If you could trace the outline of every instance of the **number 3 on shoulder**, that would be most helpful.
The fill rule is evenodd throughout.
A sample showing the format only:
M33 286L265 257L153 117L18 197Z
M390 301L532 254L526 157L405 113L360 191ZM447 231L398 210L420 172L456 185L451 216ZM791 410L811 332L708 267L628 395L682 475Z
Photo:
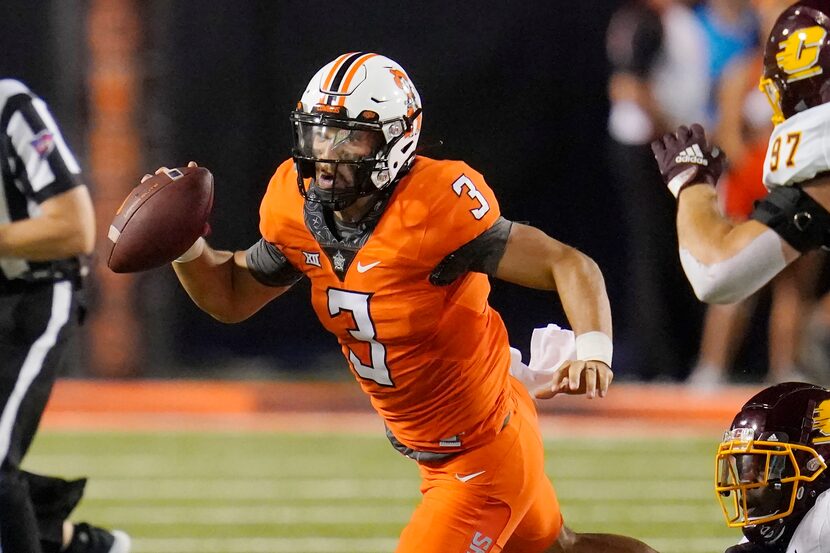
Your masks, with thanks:
M462 174L460 177L453 182L452 187L456 195L460 197L464 188L467 187L467 195L479 203L479 207L469 210L478 221L491 209L486 199L476 187L472 180Z

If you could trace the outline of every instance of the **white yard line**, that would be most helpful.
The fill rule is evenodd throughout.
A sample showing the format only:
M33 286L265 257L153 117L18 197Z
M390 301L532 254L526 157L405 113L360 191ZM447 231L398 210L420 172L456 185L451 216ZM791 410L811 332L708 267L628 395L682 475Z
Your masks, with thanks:
M127 478L123 479L95 478L88 483L86 497L100 499L180 499L278 499L282 496L293 499L388 498L407 498L418 497L417 479L294 478L288 479L259 478L247 479L238 478L217 480L166 478ZM706 482L698 479L663 479L659 481L616 480L595 479L571 479L555 481L559 496L576 498L582 500L613 498L617 501L627 500L636 501L646 498L669 497L665 489L672 488L670 496L674 501L707 499L711 498L710 490L705 486Z
M108 522L115 525L192 526L230 526L319 524L332 525L345 525L375 523L404 525L413 513L413 505L394 506L378 504L369 506L301 506L297 505L173 506L107 506L106 513ZM677 525L680 520L685 524L711 523L718 524L722 518L714 505L598 505L585 506L564 504L563 510L567 520L591 521L592 526L618 522L637 523L644 521L657 525Z

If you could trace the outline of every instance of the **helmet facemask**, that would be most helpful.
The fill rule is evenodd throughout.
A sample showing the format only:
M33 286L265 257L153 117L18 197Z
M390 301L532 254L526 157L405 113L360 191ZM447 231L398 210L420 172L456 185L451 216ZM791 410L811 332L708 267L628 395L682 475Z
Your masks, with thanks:
M826 467L824 460L812 447L787 442L787 436L780 432L761 436L764 440L756 440L754 430L750 428L736 428L726 432L716 457L716 492L728 526L741 528L765 523L786 517L793 512L796 502L806 492L803 484L815 481Z
M372 177L384 169L382 154L386 142L378 124L305 113L296 110L290 115L294 130L294 146L292 154L297 168L299 190L306 200L320 203L334 210L344 209L361 197L369 195L378 190Z
M781 93L775 81L771 78L762 77L758 88L763 92L767 100L773 111L772 120L773 125L777 125L784 122L786 118L782 111L781 104Z

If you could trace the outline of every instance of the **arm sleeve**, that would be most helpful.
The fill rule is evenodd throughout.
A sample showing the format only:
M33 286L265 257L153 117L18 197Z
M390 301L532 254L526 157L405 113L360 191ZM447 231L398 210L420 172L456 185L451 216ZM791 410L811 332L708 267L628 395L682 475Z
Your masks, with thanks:
M28 92L20 92L8 98L0 116L2 128L6 129L4 169L24 195L39 203L82 184L80 177L80 168L74 156L65 143L63 137L46 104L39 98Z
M734 256L721 262L708 265L701 262L688 250L682 247L679 251L683 269L697 297L707 303L732 303L746 298L758 290L786 267L787 263L782 250L782 239L772 230L766 230Z
M246 261L250 272L257 281L265 285L274 287L291 286L302 278L303 273L292 265L283 253L273 244L262 238L246 251Z
M459 277L468 272L478 272L493 276L504 253L507 241L513 223L503 217L499 217L491 227L475 238L445 257L435 268L430 275L430 282L435 285L442 286L451 284Z
M750 217L770 228L795 249L802 253L822 247L830 246L830 214L824 207L814 200L798 186L777 187L763 199L757 203Z

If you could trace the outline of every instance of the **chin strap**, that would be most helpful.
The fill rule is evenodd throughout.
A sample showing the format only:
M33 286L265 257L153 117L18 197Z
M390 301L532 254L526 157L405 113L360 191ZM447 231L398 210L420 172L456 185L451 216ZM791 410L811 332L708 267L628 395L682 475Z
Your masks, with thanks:
M786 553L791 538L800 521L803 517L803 513L794 521L790 521L790 516L785 519L780 519L757 526L744 528L743 533L746 538L753 545L760 548L763 553Z
M763 553L786 553L790 542L795 532L802 520L815 504L819 494L814 490L808 491L804 488L804 497L796 502L795 511L787 517L752 527L744 527L743 532L744 536L753 544L763 547Z

